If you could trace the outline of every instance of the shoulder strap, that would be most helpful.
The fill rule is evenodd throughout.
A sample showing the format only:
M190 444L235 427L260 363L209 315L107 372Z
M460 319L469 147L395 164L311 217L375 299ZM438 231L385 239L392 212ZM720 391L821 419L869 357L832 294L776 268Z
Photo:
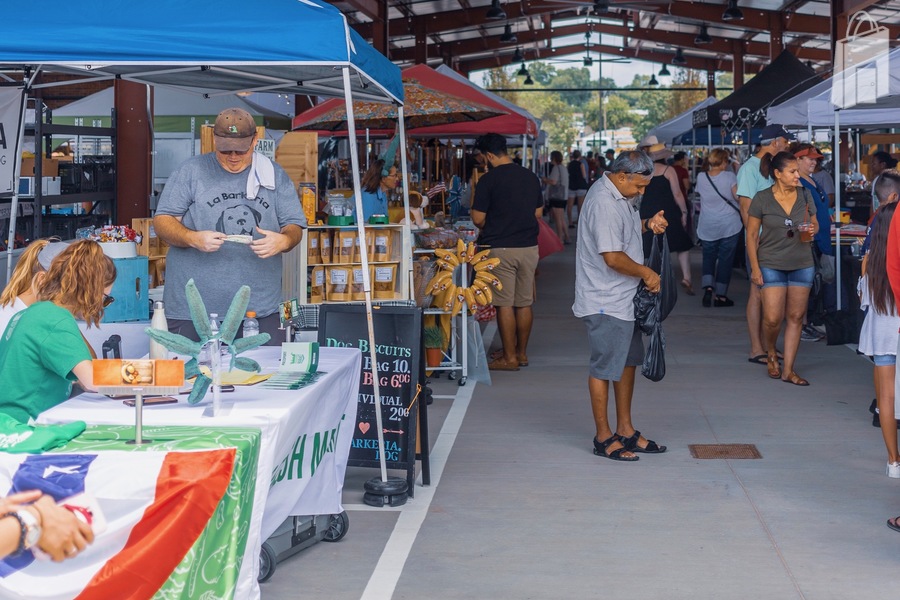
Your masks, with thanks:
M740 208L736 206L727 198L720 192L713 182L708 172L704 172L708 181L713 188L716 193L723 199L728 206L735 210L740 214Z

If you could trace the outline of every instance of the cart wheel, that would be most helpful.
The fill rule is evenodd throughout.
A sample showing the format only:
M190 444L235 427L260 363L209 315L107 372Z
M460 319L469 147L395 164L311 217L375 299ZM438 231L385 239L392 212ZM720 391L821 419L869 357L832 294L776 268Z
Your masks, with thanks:
M461 387L465 385L467 381L467 377L463 376L465 377L461 377L458 383L459 386Z
M277 562L275 553L271 546L266 542L264 542L261 547L258 580L261 583L269 580L275 571Z
M347 533L349 525L349 519L346 511L341 512L343 513L331 515L329 523L329 527L323 538L323 541L332 542L336 542L342 539Z
M455 371L451 371L448 375L448 379L451 380L451 381L456 379L456 375Z

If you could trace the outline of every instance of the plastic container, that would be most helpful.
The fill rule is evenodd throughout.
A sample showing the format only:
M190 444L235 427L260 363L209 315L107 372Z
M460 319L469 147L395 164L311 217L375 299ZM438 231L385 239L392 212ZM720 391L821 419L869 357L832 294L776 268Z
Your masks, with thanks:
M168 330L167 322L164 310L164 303L161 301L156 301L154 304L153 316L151 320L151 328L164 331ZM161 344L151 338L149 350L149 359L168 359L168 350Z
M258 320L255 318L257 314L253 311L248 311L243 322L242 337L247 338L256 335L260 333Z

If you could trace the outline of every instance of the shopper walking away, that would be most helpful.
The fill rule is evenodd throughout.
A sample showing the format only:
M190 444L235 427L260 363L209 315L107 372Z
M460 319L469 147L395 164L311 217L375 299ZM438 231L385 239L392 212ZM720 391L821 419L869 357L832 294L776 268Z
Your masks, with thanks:
M762 131L759 151L748 159L737 173L737 193L739 198L745 230L749 233L748 222L748 211L751 201L757 193L772 186L773 180L768 173L764 174L760 171L761 159L767 155L772 156L786 149L789 141L795 138L780 125L774 124L765 127ZM761 295L758 287L751 284L746 311L750 348L750 362L767 365L767 355L763 344ZM747 265L749 271L750 264L748 260ZM749 235L745 234L747 238L749 244Z
M665 144L659 143L649 147L647 154L654 163L652 178L644 193L640 208L640 217L646 219L663 210L669 226L665 229L670 252L675 254L682 272L681 286L688 295L694 295L691 272L689 251L693 246L693 242L687 231L687 208L685 198L681 192L676 172L672 167L666 164L666 159L672 156L672 151L665 147ZM645 256L649 254L653 236L652 232L646 232L643 237L643 247Z
M641 333L635 323L633 299L639 283L643 282L651 293L659 293L660 275L645 265L641 232L664 233L668 224L662 210L648 219L639 217L635 203L651 181L654 163L642 151L625 151L614 160L608 172L592 186L585 200L583 217L579 221L576 267L574 314L586 324L591 351L588 386L595 423L594 454L619 461L637 461L636 453L662 453L667 448L644 437L633 425L631 410L636 366L642 363L644 355ZM616 429L613 433L608 415L610 381L615 395Z
M555 229L558 236L563 243L567 245L571 243L566 224L565 213L567 205L568 171L562 165L563 158L561 151L552 151L550 156L552 167L549 176L544 178L544 182L548 187L548 202L551 209Z
M569 180L566 213L567 220L570 228L574 228L577 224L577 219L573 220L573 207L577 207L579 217L585 195L589 187L588 182L588 172L579 150L573 150L571 154L571 159L567 166Z
M528 366L527 348L532 326L532 306L534 299L534 274L538 260L538 219L542 218L543 200L540 181L534 173L514 163L508 155L505 138L498 134L490 133L476 139L475 147L485 156L492 169L480 178L475 194L471 212L472 220L481 230L478 240L479 245L490 247L492 257L500 258L500 263L493 271L500 280L503 288L494 291L493 304L497 310L498 328L503 346L503 355L487 365L493 370L516 371L522 366Z
M896 356L900 326L900 318L887 275L886 260L888 235L897 204L892 202L879 208L879 217L873 229L871 246L863 265L862 277L859 282L860 305L866 314L860 333L858 352L871 357L874 363L873 377L880 424L888 455L887 475L892 478L900 478L900 456L898 452L897 425L895 418L894 380L896 372Z
M742 223L738 197L736 192L737 183L735 174L729 169L728 154L722 147L711 150L708 160L708 170L697 177L696 190L700 197L700 213L697 232L702 244L702 274L701 285L704 291L702 302L703 307L729 307L735 304L727 295L732 273L734 257L740 238Z
M794 366L799 346L802 323L806 313L810 288L813 282L815 271L810 245L819 226L815 218L815 204L809 194L799 183L800 175L796 158L790 152L780 152L770 159L765 156L761 165L765 173L772 172L776 184L754 196L748 211L747 246L751 271L751 283L762 288L761 293L765 344L769 377L800 386L808 386L809 382L794 372ZM785 319L784 348L784 368L779 365L775 348L782 324Z

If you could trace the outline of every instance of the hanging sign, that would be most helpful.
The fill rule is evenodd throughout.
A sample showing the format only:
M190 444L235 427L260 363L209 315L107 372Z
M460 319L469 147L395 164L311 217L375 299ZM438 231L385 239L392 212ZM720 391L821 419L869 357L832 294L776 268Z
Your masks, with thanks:
M838 108L851 108L860 104L870 104L889 94L890 78L889 70L890 34L886 26L879 26L877 21L865 11L857 11L848 22L845 38L837 41L835 51L835 65L832 90L832 104Z
M20 130L21 114L23 106L23 92L21 88L9 87L11 88L0 88L0 194L13 194L16 162L17 142Z

